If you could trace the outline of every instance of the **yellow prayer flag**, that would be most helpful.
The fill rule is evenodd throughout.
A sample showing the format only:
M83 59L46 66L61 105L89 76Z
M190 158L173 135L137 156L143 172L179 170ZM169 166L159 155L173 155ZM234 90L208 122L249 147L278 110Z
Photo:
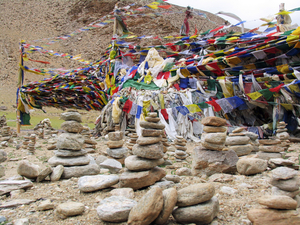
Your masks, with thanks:
M293 105L292 104L280 103L282 107L283 106L286 110L291 111L293 110Z
M262 96L262 94L258 92L255 92L247 94L252 100L255 100Z
M190 104L192 105L186 105L186 106L191 113L201 112L201 109L197 106L199 105L194 104Z
M287 15L293 13L293 12L283 10L283 11L276 13L276 15Z

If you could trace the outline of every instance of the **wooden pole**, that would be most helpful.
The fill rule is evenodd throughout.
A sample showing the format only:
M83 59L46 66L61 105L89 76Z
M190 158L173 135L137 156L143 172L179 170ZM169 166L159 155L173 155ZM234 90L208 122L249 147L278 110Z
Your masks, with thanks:
M18 90L16 98L18 99L19 92L22 85L23 84L23 80L24 72L22 68L19 68L19 78L18 85L19 91ZM21 114L19 109L17 107L16 123L17 131L18 135L20 133L20 129L21 125L20 122L20 118ZM21 40L20 49L20 65L23 66L23 55L24 49L22 41ZM18 102L17 103L18 105Z

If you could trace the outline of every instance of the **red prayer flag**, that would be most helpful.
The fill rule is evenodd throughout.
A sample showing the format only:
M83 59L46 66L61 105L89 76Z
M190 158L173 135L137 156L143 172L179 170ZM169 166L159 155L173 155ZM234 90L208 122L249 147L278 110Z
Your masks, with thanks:
M132 101L128 99L125 103L123 109L124 112L129 113L131 110L133 102Z
M280 85L274 88L270 88L269 91L278 93L280 90L283 85L284 87L284 84L280 84Z
M164 117L165 120L168 120L168 115L166 111L166 109L161 109L161 112Z

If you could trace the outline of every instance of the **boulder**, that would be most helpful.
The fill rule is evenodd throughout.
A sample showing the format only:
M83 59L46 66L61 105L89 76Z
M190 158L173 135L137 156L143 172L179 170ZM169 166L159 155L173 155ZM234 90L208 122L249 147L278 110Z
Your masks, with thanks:
M207 133L222 133L227 131L227 127L221 126L220 127L214 126L203 126L203 131Z
M43 169L42 169L37 177L36 182L40 182L44 180L47 176L51 174L53 170L51 167L47 167Z
M49 210L54 208L54 204L52 203L50 199L46 199L48 200L45 200L41 202L40 203L37 208L38 211L44 211Z
M50 178L50 179L53 183L53 181L58 181L61 177L64 171L64 166L60 165L59 165L57 166L53 169L52 175L51 173Z
M82 122L80 113L75 111L69 111L67 112L61 113L60 117L61 117L62 120L69 121L76 121L80 123Z
M62 133L62 134L58 136L57 141L57 145L56 145L58 149L64 149L77 151L81 150L84 143L84 139L82 135L81 134L67 133Z
M286 191L282 190L277 187L273 186L272 189L272 195L282 195L287 196L293 198L300 193L300 189L298 189L295 191L289 192L291 191Z
M209 150L222 151L225 146L224 144L215 144L207 142L202 142L202 146L207 149Z
M295 170L290 168L284 167L279 167L273 170L272 171L272 179L277 180L285 180L290 179L298 175L298 171Z
M29 180L2 180L4 181L0 181L0 195L8 194L13 191L16 190L22 189L26 189L32 187L33 187L33 183Z
M145 119L147 122L151 122L158 123L160 120L160 118L156 117L157 118L149 117L145 117Z
M266 152L275 153L284 152L284 148L276 145L271 145L267 146L259 146L259 151Z
M38 165L31 163L27 160L22 160L18 165L17 171L19 175L23 176L30 179L35 178L39 175L40 171L40 167Z
M75 121L66 121L61 124L61 129L67 131L65 132L74 133L79 133L83 130L83 126L79 123Z
M108 147L112 149L121 148L123 146L124 142L124 140L119 140L121 141L109 141L106 143Z
M182 168L177 169L175 173L177 174L175 175L182 176L192 176L192 172L191 169L190 169L186 167L182 167Z
M114 189L109 193L113 196L121 196L131 199L133 199L135 195L133 189L131 188L118 188Z
M115 184L118 183L119 179L119 176L115 175L95 175L93 176L84 176L79 178L78 183L78 187L80 191L85 192L91 192L103 189L110 187Z
M260 159L256 158L241 158L243 159L239 159L236 165L237 166L237 170L240 174L245 175L251 175L255 174L260 173L266 170L268 166L267 161L265 160Z
M277 145L281 144L281 140L277 139L260 139L258 140L261 145Z
M122 140L124 136L124 132L118 131L114 132L112 132L108 133L108 139L111 141L120 141Z
M0 150L0 163L1 163L7 160L7 154L4 150Z
M267 160L274 158L282 158L282 154L281 153L277 153L261 152L257 152L256 154L258 158L262 159Z

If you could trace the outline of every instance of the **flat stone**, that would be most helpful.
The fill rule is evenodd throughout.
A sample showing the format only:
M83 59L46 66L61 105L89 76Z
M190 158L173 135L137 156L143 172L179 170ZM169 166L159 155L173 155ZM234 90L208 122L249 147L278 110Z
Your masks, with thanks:
M216 173L233 173L237 171L236 168L236 164L239 159L237 155L233 150L225 151L214 151L202 149L201 147L196 147L194 150L193 160L192 165L192 174L195 176L200 176L205 175L210 176Z
M280 128L282 129L278 128L276 131L276 133L288 132L287 131L289 130L286 128Z
M40 172L40 167L38 165L31 163L27 160L23 160L19 162L17 170L18 174L25 177L30 179L33 178L37 178Z
M239 127L235 129L231 132L234 133L240 133L245 131L244 127Z
M155 144L163 140L162 139L161 137L145 137L141 136L137 139L136 143L140 145L148 145Z
M101 164L99 163L101 163L108 159L107 157L103 155L98 155L100 156L97 156L96 160L96 164L99 165Z
M53 170L52 174L50 175L50 179L52 182L60 180L61 177L64 171L64 166L62 165L57 165Z
M260 144L265 145L276 145L281 144L281 140L277 139L260 139L258 140Z
M277 133L276 136L278 138L281 140L286 140L290 137L289 133L285 132L281 132L283 133Z
M166 174L166 173L162 168L156 167L152 169L147 171L138 172L134 172L126 171L120 175L119 180L119 186L122 187L129 187L135 190L141 189L141 188L153 185L156 182L162 179Z
M220 145L219 144L215 144L207 142L203 142L201 143L203 147L209 150L222 151L225 146L224 144Z
M257 200L259 204L266 206L269 208L276 209L287 209L285 210L292 209L296 209L297 207L297 201L293 199L290 197L282 195L283 196L277 195L268 195L262 197Z
M82 125L79 123L75 121L66 121L61 124L61 129L67 131L65 132L74 133L80 133L83 129L83 125Z
M122 140L124 136L124 132L118 131L114 132L112 132L108 133L108 139L111 141L120 141Z
M128 136L132 138L138 138L138 135L135 133L129 133ZM142 128L142 130L143 130L143 129Z
M177 155L181 156L185 156L188 154L184 151L180 150L176 150L175 153Z
M117 173L122 169L122 165L119 161L112 159L108 159L106 160L100 164L100 167L104 168L109 169L109 170L112 174L116 174Z
M120 147L122 148L116 148L112 149L108 148L106 150L108 155L114 158L115 158L119 159L124 157L126 156L128 152L128 148L124 147Z
M186 142L185 142L181 140L175 139L174 143L177 145L184 146L186 146Z
M280 180L276 180L272 179L270 180L270 184L277 187L282 190L287 191L294 191L298 190L300 185L300 181L298 176L296 176L290 179Z
M179 145L175 145L175 148L178 150L186 151L187 149L187 147L181 146Z
M143 121L142 122L141 120L140 125L142 128L150 129L154 129L163 130L165 127L165 125L160 123L155 123Z
M282 155L280 153L276 153L260 152L255 153L257 154L258 158L262 159L267 160L274 158L282 158Z
M115 175L96 175L94 176L84 176L79 178L78 183L78 187L80 191L85 192L91 192L96 191L110 187L115 184L118 183L119 179L119 176Z
M166 174L165 179L169 181L173 181L175 183L180 183L180 176L176 175L167 175Z
M274 153L284 152L284 148L279 146L273 145L269 145L271 146L259 146L259 151Z
M184 207L194 205L210 200L213 196L215 192L215 189L213 185L209 183L200 183L192 185L191 185L178 191L178 196L176 205L182 207Z
M220 127L214 126L203 126L203 131L207 133L222 133L227 132L227 127L221 126Z
M163 158L164 155L163 150L163 146L161 143L157 143L155 144L144 146L136 144L133 147L133 154L144 158L151 159L158 159Z
M249 137L252 141L256 141L258 138L258 134L251 132L245 132L244 134Z
M186 167L182 167L182 168L177 169L175 173L176 175L181 176L192 176L192 172L191 169L190 169Z
M140 224L149 224L155 220L159 215L163 208L163 202L164 204L162 189L158 187L154 187L149 190L130 211L128 220L127 224L129 225Z
M0 209L4 208L8 208L15 207L22 205L27 205L36 201L35 199L13 199L13 200L6 202L2 202L1 206L0 204Z
M228 146L235 145L245 145L249 143L250 139L248 136L240 136L238 137L227 137L226 140L225 145L230 145Z
M279 167L273 170L272 171L272 179L277 180L285 180L293 178L298 175L298 171L295 170L290 168L284 167Z
M122 140L118 141L109 141L106 143L109 148L113 149L117 148L121 148L123 146L124 142L125 141Z
M225 143L227 135L223 132L224 133L206 133L202 134L201 140L204 142L206 142L214 144L221 145Z
M61 178L66 179L68 179L72 177L79 177L89 175L95 175L99 174L100 170L99 166L96 164L89 164L85 166L80 166L66 167L65 166L64 171Z
M80 123L82 122L80 113L76 112L63 112L65 113L61 113L60 117L62 117L60 118L66 121L76 121Z
M56 212L58 216L62 218L66 218L72 216L80 215L84 213L85 209L85 205L81 203L77 202L68 202L60 204L56 207Z
M69 150L63 149L58 150L54 151L55 155L58 157L75 157L82 156L87 154L87 151L83 149L82 149L78 151Z
M159 187L163 190L174 187L175 185L176 184L172 181L162 180L163 181L159 181L154 184L151 186L149 187L152 188L156 186Z
M147 122L151 122L158 123L160 120L160 118L156 117L157 118L149 117L145 117L145 119Z
M41 202L40 203L37 208L38 211L44 211L52 209L54 209L54 203L52 203L50 199L46 199L48 200L45 200Z
M53 170L52 169L51 167L48 167L44 168L44 169L40 171L39 176L38 174L36 182L40 182L44 180L47 176L51 174Z
M131 210L137 203L137 202L131 199L121 196L113 196L106 198L100 202L100 204L97 208L97 213L100 219L107 222L118 223L122 222L126 222L128 219L129 214Z
M240 156L249 155L252 151L253 150L253 146L250 144L246 144L248 145L240 145L228 146L228 149L235 151L239 157Z
M154 224L162 225L167 223L168 220L173 210L176 205L177 199L177 192L175 188L168 188L170 189L163 190L163 207L160 213L156 219L155 218Z
M152 118L156 118L157 117L157 113L155 112L150 112L146 114L148 115L147 116Z
M141 133L143 137L157 137L161 135L163 133L162 130L150 129L141 129Z
M89 138L85 137L84 142L85 144L96 145L97 145L97 141L94 140Z
M135 155L131 155L133 156L128 156L125 160L125 167L130 170L133 171L138 171L149 170L164 163L164 159L163 158L159 159L148 159L139 157Z
M113 189L111 192L110 190L110 194L113 196L121 196L131 199L133 199L135 196L134 192L132 188L116 188L118 189Z
M47 150L55 150L57 148L56 145L51 145L47 147Z
M231 137L233 136L236 137L243 136L247 136L243 133L231 133L227 135Z
M65 158L54 156L48 160L48 163L52 166L62 165L65 166L78 166L85 165L89 164L90 160L87 156L81 156L69 158L63 157Z
M33 187L33 183L29 180L2 180L4 181L0 181L0 195L4 195L9 193L15 190L23 189L27 189L28 188Z
M277 158L273 158L275 159L270 159L269 162L271 164L275 164L277 166L292 166L296 163L294 161L287 159Z
M274 186L272 188L272 195L283 195L293 198L300 193L300 189L299 189L295 191L289 192L291 191L285 191L278 188Z
M57 141L57 145L56 145L58 149L65 149L77 151L81 150L84 143L84 139L82 135L81 134L67 133L62 133L62 134L58 136Z
M214 196L208 201L195 205L184 207L178 207L178 208L174 210L172 214L175 219L177 223L188 224L194 223L199 224L207 224L211 223L213 219L217 216L217 214L219 211L219 203L218 198Z
M211 116L210 117L206 117L201 120L201 123L206 126L216 126L221 127L219 126L224 126L228 123L227 122L225 119L217 117Z
M243 159L239 159L236 165L237 166L237 170L240 174L245 175L251 175L255 174L260 173L266 170L268 166L267 161L265 160L260 159L256 158L241 158Z
M287 225L285 224L292 225L296 225L300 224L300 218L299 213L295 210L283 210L269 209L265 209L259 208L261 209L250 209L247 214L248 219L254 224L252 225L276 225L274 224L283 225Z
M186 159L189 155L187 154L183 156L177 155L175 155L176 159L182 160Z

